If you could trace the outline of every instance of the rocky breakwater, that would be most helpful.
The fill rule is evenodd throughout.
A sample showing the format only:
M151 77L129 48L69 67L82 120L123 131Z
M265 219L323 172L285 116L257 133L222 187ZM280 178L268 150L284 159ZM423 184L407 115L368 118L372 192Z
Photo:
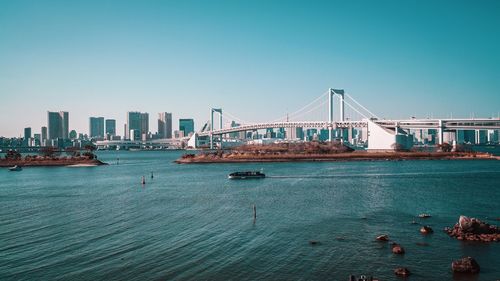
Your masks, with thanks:
M460 216L459 221L451 228L445 228L444 230L450 237L454 237L459 240L468 241L493 242L500 242L500 227L486 223L479 220L475 218L471 218L464 216Z

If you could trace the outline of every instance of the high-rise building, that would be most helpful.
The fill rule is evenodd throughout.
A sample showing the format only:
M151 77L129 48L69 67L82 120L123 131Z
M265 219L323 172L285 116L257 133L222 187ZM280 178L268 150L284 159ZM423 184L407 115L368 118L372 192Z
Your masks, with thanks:
M42 128L41 126L41 139L42 141L47 140L47 127L43 126Z
M28 128L24 128L24 139L25 141L29 139L30 137L31 139L32 134L31 127L26 127Z
M90 138L103 138L104 136L104 117L90 117L89 122L89 134Z
M182 131L184 136L188 136L192 133L194 132L194 120L192 119L179 119L179 130Z
M116 136L116 120L112 119L106 119L105 122L105 127L106 135L115 136Z
M58 112L52 112L48 111L48 139L52 139L51 140L60 138L63 139L68 139L69 133L69 113L64 111Z
M138 131L134 134L146 135L149 131L149 114L147 113L135 112L128 112L127 115L127 128L125 134L126 139L131 139L130 132L132 130Z
M476 130L475 133L475 144L483 144L487 143L487 139L488 139L487 135L488 131L486 130Z
M164 138L168 139L172 138L172 113L163 112L159 113L158 122L158 134L160 138Z
M140 131L141 137L142 137L144 141L145 139L144 135L145 136L148 134L149 130L149 114L147 113L141 113L140 119L141 123Z

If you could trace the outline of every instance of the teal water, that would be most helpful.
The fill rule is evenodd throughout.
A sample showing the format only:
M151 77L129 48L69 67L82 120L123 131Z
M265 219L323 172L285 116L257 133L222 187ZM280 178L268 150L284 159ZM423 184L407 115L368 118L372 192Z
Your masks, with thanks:
M441 231L445 226L452 226L462 214L489 220L500 216L500 161L427 161L235 164L179 165L172 163L182 152L100 152L99 157L112 165L87 168L25 168L21 173L0 169L0 280L347 280L348 274L369 274L384 280L395 280L393 268L406 265L413 274L408 280L472 280L466 277L452 276L450 262L467 254L476 258L481 266L481 272L475 280L495 280L500 278L500 243L482 244L461 242L450 238ZM262 180L230 181L225 176L234 170L262 169L271 177ZM386 233L406 249L405 256L393 256L388 245L374 242L375 235ZM411 224L412 219L432 226L436 233L425 237L419 233L420 225ZM434 216L424 221L414 217L425 212ZM252 204L257 207L257 220L253 221ZM308 240L319 240L321 245L310 246ZM143 187L139 181L143 174L148 182ZM416 242L427 242L429 246L418 246ZM152 170L155 178L148 178Z

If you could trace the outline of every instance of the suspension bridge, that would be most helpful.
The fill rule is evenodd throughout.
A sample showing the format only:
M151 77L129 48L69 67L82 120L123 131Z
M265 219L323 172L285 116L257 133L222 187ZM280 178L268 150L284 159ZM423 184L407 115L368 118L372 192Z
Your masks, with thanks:
M416 130L435 129L437 133L437 140L440 145L444 142L444 133L452 133L456 136L457 130L500 130L500 118L440 119L425 119L391 120L381 119L343 90L331 88L311 102L295 112L269 122L247 122L230 113L219 108L210 108L210 118L200 131L193 134L189 140L188 146L195 148L202 146L208 146L213 149L216 145L222 146L227 135L243 132L254 132L258 130L308 128L328 131L328 140L340 139L342 141L352 133L352 129L359 129L364 131L368 146L368 150L392 150L396 145L407 148L413 146L413 137L409 130ZM228 116L233 123L226 122L226 127L223 121L223 117ZM218 114L219 124L215 126L214 114ZM319 116L313 112L320 112ZM234 121L241 122L234 125Z

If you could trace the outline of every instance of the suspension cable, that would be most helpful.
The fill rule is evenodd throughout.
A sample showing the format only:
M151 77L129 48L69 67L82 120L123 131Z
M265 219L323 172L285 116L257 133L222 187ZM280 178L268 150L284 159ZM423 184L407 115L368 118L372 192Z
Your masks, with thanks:
M372 115L372 117L376 117L377 119L381 119L380 118L365 107L354 99L353 97L346 93L344 94L353 101L362 108L366 111Z

